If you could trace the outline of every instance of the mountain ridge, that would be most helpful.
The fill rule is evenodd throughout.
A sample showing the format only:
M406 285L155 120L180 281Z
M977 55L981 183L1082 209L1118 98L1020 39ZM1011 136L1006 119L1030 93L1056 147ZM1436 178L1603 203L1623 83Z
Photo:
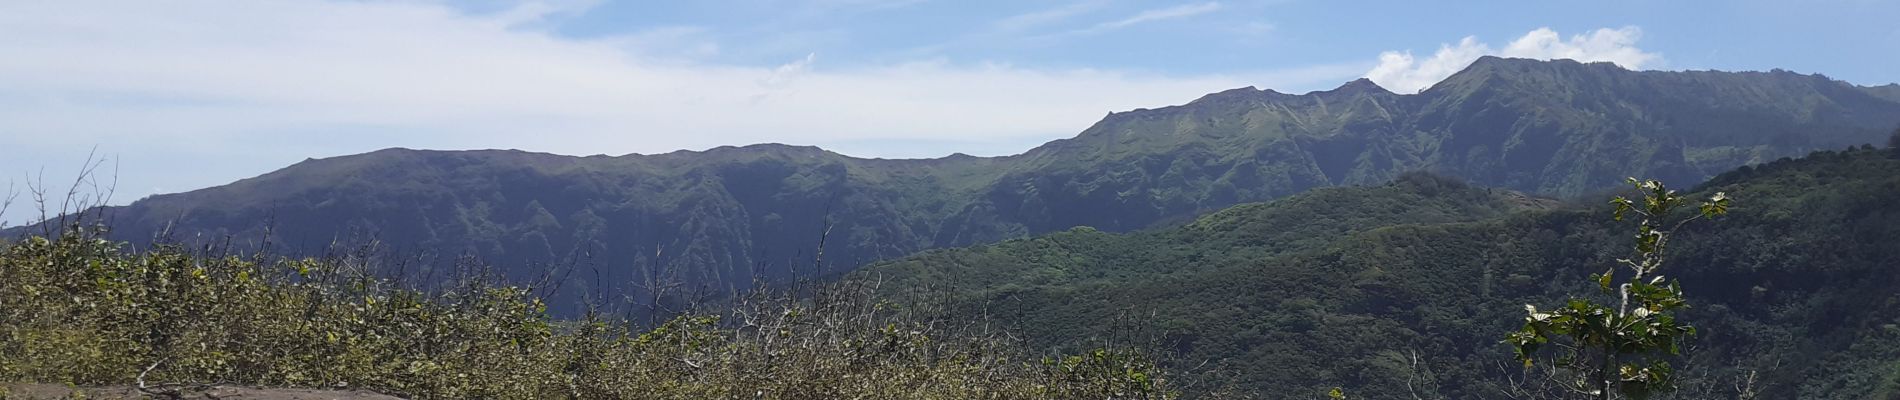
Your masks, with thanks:
M1134 231L1237 204L1278 198L1319 187L1381 184L1409 171L1434 171L1486 186L1561 197L1609 187L1627 176L1647 176L1688 184L1737 166L1879 140L1900 121L1900 104L1871 89L1813 75L1787 73L1627 71L1610 64L1486 58L1419 94L1395 94L1363 79L1299 96L1249 87L1213 93L1185 104L1112 113L1075 135L1008 156L917 159L856 158L810 146L767 144L662 153L578 157L510 150L444 151L397 149L311 160L229 185L151 197L111 210L120 240L146 241L162 231L192 237L258 238L268 229L284 246L313 250L343 238L378 238L397 247L476 257L500 264L586 262L608 267L585 289L625 294L642 265L669 265L687 272L683 279L719 289L791 277L794 265L811 263L822 239L827 263L840 270L925 249L985 243L1084 226L1111 232ZM538 275L537 267L504 272L518 278Z

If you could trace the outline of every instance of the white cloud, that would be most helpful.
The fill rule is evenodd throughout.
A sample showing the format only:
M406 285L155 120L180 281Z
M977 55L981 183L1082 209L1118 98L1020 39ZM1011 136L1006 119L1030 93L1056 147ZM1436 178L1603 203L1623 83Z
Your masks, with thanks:
M1583 35L1575 35L1566 39L1550 28L1538 28L1513 41L1499 51L1473 37L1462 38L1456 45L1445 44L1430 58L1418 60L1408 51L1388 51L1380 54L1378 65L1364 75L1389 90L1403 93L1422 90L1463 69L1481 56L1490 55L1518 58L1543 59L1571 59L1583 62L1608 61L1628 69L1640 69L1654 65L1662 59L1660 55L1643 51L1635 45L1641 36L1641 29L1632 26L1616 29L1602 28Z
M1645 52L1635 46L1641 35L1641 29L1631 26L1617 29L1602 28L1585 35L1575 35L1566 40L1550 28L1539 28L1514 41L1503 50L1502 55L1508 57L1544 59L1571 59L1583 62L1607 61L1632 69L1640 69L1661 59L1660 55Z
M199 188L257 174L308 157L340 155L393 146L446 149L512 148L570 154L651 153L763 142L806 144L915 140L993 143L1068 136L1109 112L1183 102L1212 91L1248 85L1283 87L1335 82L1358 72L1335 66L1241 74L1169 76L1091 69L1042 69L938 61L828 68L815 56L780 66L708 64L651 55L718 51L715 43L646 52L654 37L711 37L689 28L654 31L643 37L575 40L524 26L552 8L472 15L432 2L221 1L186 0L162 2L0 2L0 105L1 174L12 176L44 166L62 170L93 145L122 159L121 181L132 187ZM942 148L931 154L854 154L862 156L937 156L961 149ZM1191 10L1147 15L1144 20L1191 14ZM129 199L151 193L120 193Z
M1442 46L1432 57L1421 61L1414 58L1410 52L1387 51L1379 54L1379 64L1366 74L1367 78L1390 90L1401 93L1416 92L1440 81L1465 67L1481 56L1494 53L1488 46L1477 42L1475 37L1465 37L1455 46L1447 44Z

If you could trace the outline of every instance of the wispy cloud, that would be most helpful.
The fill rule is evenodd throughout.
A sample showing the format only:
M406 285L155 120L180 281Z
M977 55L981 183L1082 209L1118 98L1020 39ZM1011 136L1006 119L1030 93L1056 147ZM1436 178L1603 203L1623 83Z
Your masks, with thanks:
M1047 41L1035 39L1050 35L1038 32L1101 8L1105 3L1100 0L1085 0L1063 4L1053 8L1042 9L1007 16L993 21L985 26L944 41L897 51L898 55L910 57L933 57L953 49L996 46L1000 44L1023 44Z
M1092 0L1075 2L1052 8L1013 15L1000 19L991 24L991 33L1008 33L1021 32L1068 20L1082 14L1100 9L1105 3Z
M1068 39L1103 34L1134 26L1168 20L1187 18L1209 13L1220 10L1223 6L1217 2L1208 2L1145 10L1123 18L1102 22L1082 28L1031 36L1020 39L1024 42L1046 44L1059 42Z
M1221 4L1217 2L1182 5L1166 8L1145 10L1134 15L1118 20L1101 23L1083 30L1089 33L1095 33L1116 30L1140 24L1158 21L1191 17L1216 11L1222 8Z
M393 146L454 149L513 148L571 154L656 152L762 142L818 144L888 140L955 140L984 143L1069 136L1110 111L1184 102L1207 92L1246 85L1303 86L1347 78L1364 68L1331 66L1236 73L1173 76L1095 69L1045 69L938 61L826 67L822 53L778 65L713 64L651 56L676 50L644 48L654 44L622 38L579 40L523 28L507 13L474 15L429 2L341 2L290 0L268 3L183 0L163 3L90 1L0 2L0 76L0 148L10 149L0 172L10 175L44 166L61 167L93 145L123 158L122 181L137 187L193 188L228 182L310 157L346 154ZM655 37L700 37L690 28L651 32ZM879 153L872 150L860 156L935 156L939 153ZM1185 13L1178 11L1141 18L1151 21Z
M581 14L600 5L603 0L530 0L521 2L511 7L506 8L494 17L496 21L509 25L524 25L541 23L551 19Z
M1635 46L1642 33L1638 27L1631 26L1616 29L1602 28L1588 33L1565 38L1549 28L1538 28L1513 41L1502 49L1495 49L1473 37L1465 37L1456 44L1444 44L1432 57L1421 60L1415 58L1410 51L1387 51L1379 55L1380 63L1364 75L1382 86L1397 92L1415 92L1431 86L1468 66L1477 59L1486 55L1538 59L1570 59L1586 62L1608 61L1625 68L1638 69L1653 65L1663 59L1659 54L1646 52Z
M661 59L683 61L706 59L720 54L723 50L709 28L697 26L660 26L614 36L599 40L600 42L615 44L641 58L655 60Z
M839 19L900 9L929 2L931 0L806 0L774 4L781 8L772 19L754 27L757 28L782 28L782 26L828 20L834 21ZM750 7L747 5L733 5L737 7ZM778 3L773 1L766 1L767 4Z

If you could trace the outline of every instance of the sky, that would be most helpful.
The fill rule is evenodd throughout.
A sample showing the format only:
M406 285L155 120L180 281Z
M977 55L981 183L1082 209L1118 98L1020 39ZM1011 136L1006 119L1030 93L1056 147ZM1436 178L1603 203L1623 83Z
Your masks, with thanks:
M1900 82L1900 2L1880 0L1595 1L1587 2L1235 0L1160 2L1105 0L1004 1L896 0L705 0L701 1L491 0L22 1L0 1L0 191L25 192L30 182L63 191L90 156L103 161L101 185L114 187L112 203L224 184L303 161L397 147L428 149L514 149L572 155L656 153L768 142L818 146L858 157L925 158L951 154L1006 155L1076 134L1109 112L1181 104L1207 93L1249 85L1295 93L1328 89L1364 76L1398 93L1418 92L1484 55L1613 62L1626 68L1656 70L1794 70L1866 85ZM20 221L18 201L0 223Z

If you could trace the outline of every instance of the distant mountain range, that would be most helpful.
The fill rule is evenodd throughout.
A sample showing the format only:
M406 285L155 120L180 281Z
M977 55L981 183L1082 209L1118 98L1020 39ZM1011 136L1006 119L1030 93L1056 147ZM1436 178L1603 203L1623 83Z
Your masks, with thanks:
M815 148L771 144L647 155L575 157L515 151L426 151L399 149L308 161L224 186L152 197L109 210L119 239L141 242L167 231L175 238L224 238L253 242L269 229L276 243L291 250L315 251L337 241L379 240L400 251L475 256L505 267L517 279L541 274L535 263L588 266L567 291L627 294L643 266L670 265L689 283L714 290L788 278L796 266L812 265L822 237L824 274L934 248L986 243L1083 226L1120 233L1185 221L1239 203L1271 200L1318 187L1383 184L1411 170L1431 171L1487 186L1561 198L1609 188L1628 176L1654 177L1685 186L1739 166L1815 151L1881 141L1900 121L1900 86L1862 87L1820 76L1782 72L1627 71L1611 64L1485 58L1420 94L1394 94L1362 78L1333 90L1296 95L1246 88L1210 94L1185 105L1112 113L1074 138L1051 142L1015 156L897 160L853 158Z

